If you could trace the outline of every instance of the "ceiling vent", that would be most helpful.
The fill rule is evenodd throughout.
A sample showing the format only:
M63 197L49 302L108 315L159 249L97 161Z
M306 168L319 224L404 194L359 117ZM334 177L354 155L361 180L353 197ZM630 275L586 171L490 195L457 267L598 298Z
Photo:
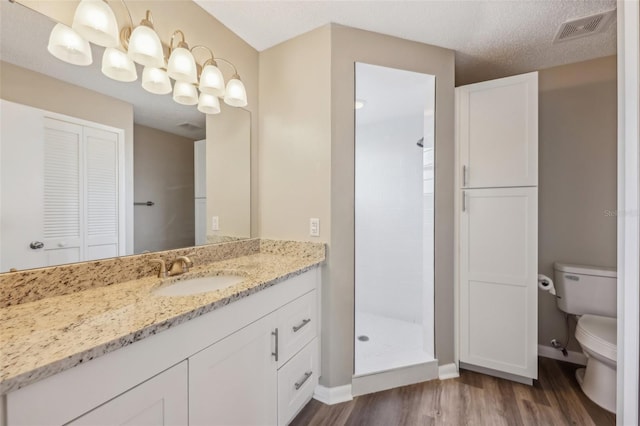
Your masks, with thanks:
M576 39L587 36L598 34L604 32L615 18L615 9L613 10L582 18L565 22L560 27L554 39L553 43L557 43Z
M197 124L189 122L185 122L177 125L179 127L185 130L193 132L194 131L202 130L204 128L203 127Z

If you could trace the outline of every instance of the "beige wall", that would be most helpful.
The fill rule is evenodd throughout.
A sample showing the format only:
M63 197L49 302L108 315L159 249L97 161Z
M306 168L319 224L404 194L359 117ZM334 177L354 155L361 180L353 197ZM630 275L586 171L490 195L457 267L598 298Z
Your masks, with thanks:
M617 129L616 56L541 70L539 76L539 272L552 276L554 262L559 262L616 267L616 217L606 213L615 211L617 203ZM564 341L566 337L564 317L556 307L555 299L547 293L539 293L539 343L546 346L553 337ZM571 349L579 350L574 338Z
M5 62L0 62L0 97L6 100L31 106L37 108L123 129L125 133L125 191L127 238L126 249L127 253L133 253L133 109L131 105L123 101L28 70Z
M252 168L251 183L252 211L251 218L253 235L258 235L258 217L257 213L258 203L258 129L257 124L258 102L258 52L225 26L191 0L147 0L143 1L127 1L135 24L139 23L148 8L153 13L154 25L163 43L167 45L174 30L181 29L185 34L187 43L191 46L202 45L210 47L216 56L226 59L234 63L246 88L249 103L246 109L252 112L251 135L251 160ZM79 0L20 0L20 2L68 25L72 23L73 15ZM109 1L121 26L128 25L128 18L122 3ZM221 61L219 65L226 79L233 75L233 70ZM195 54L201 64L206 57L202 49L198 49Z
M134 206L135 225L134 236L134 249L136 253L174 249L194 245L195 236L194 205L194 151L193 140L148 127L135 124L134 129L134 182L135 202L153 201L155 206Z
M436 171L436 271L436 353L442 363L453 362L453 143L454 56L452 51L382 35L335 25L323 27L262 52L260 58L260 219L261 237L312 240L308 235L309 217L319 217L321 221L321 237L317 239L328 243L328 259L323 271L322 385L331 387L350 384L353 372L354 254L354 63L358 61L436 75L436 154L438 167Z
M266 50L260 53L260 87L259 100L260 116L259 120L260 142L259 159L260 223L261 237L266 238L330 242L331 231L330 214L331 180L331 59L330 26L325 26ZM320 218L320 238L309 236L309 221L311 217Z

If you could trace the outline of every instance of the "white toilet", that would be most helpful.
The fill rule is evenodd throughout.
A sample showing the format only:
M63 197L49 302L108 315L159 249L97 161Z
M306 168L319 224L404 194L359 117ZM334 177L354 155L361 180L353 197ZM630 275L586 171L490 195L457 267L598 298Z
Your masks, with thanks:
M593 401L607 410L616 413L616 370L617 350L616 346L617 328L617 287L616 270L612 268L603 268L555 263L554 267L557 296L557 302L559 309L567 313L579 316L575 334L576 338L588 359L586 368L576 370L576 377L584 393Z

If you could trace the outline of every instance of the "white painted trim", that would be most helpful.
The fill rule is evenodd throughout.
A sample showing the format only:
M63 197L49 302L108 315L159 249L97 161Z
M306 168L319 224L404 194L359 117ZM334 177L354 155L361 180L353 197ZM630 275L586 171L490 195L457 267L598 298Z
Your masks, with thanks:
M618 425L638 425L640 418L639 414L640 332L640 272L638 262L640 255L640 121L640 6L637 0L617 1L618 49L618 251L618 286L617 290L618 304L617 367L617 404L616 408Z
M586 365L587 361L587 357L581 352L572 351L568 351L568 356L565 357L561 351L550 346L544 345L538 345L538 355L542 357L558 360L580 365Z
M439 380L445 380L459 377L459 371L456 363L451 363L449 364L445 364L438 367L438 376Z
M314 393L313 398L327 405L332 405L353 400L351 389L351 385L347 385L329 388L321 385L317 385Z
M354 397L377 392L438 379L438 360L432 360L426 362L403 367L399 367L373 373L358 375L354 375L352 379L352 387L351 392Z

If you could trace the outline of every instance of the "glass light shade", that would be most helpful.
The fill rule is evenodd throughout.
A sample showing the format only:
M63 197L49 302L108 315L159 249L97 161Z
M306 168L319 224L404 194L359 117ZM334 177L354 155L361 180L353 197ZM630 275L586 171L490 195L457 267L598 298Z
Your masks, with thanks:
M112 79L123 82L131 82L137 80L137 73L135 65L125 52L115 48L110 47L105 49L102 60L102 67L101 69L103 74Z
M76 65L84 66L92 64L92 55L89 43L75 31L64 24L59 23L54 26L51 32L47 48L50 53L57 58L65 62Z
M221 97L225 92L225 88L224 79L222 74L218 67L210 64L205 66L201 73L200 80L199 88L200 92Z
M247 99L246 90L243 83L241 81L236 75L227 84L225 93L224 98L224 102L230 106L239 107L243 107L247 105Z
M191 52L187 49L183 47L178 47L172 51L168 62L168 66L167 70L169 77L177 81L183 81L189 83L197 83L197 69L195 60Z
M171 83L167 74L164 70L157 68L149 67L145 67L142 76L142 87L146 90L151 93L162 95L170 93L172 89Z
M220 106L219 101L217 96L205 93L201 93L200 95L197 109L201 112L207 114L216 114L220 113Z
M128 56L135 62L145 66L160 68L165 65L163 49L161 42L156 32L151 28L144 25L138 25L133 31L129 39L128 52Z
M196 87L193 84L182 81L176 81L174 85L173 93L173 97L174 101L180 104L185 105L194 105L198 104L198 95Z
M119 44L119 32L116 18L112 10L107 3L102 0L82 0L76 9L73 21L72 28L87 40L95 44L106 47L117 47Z

